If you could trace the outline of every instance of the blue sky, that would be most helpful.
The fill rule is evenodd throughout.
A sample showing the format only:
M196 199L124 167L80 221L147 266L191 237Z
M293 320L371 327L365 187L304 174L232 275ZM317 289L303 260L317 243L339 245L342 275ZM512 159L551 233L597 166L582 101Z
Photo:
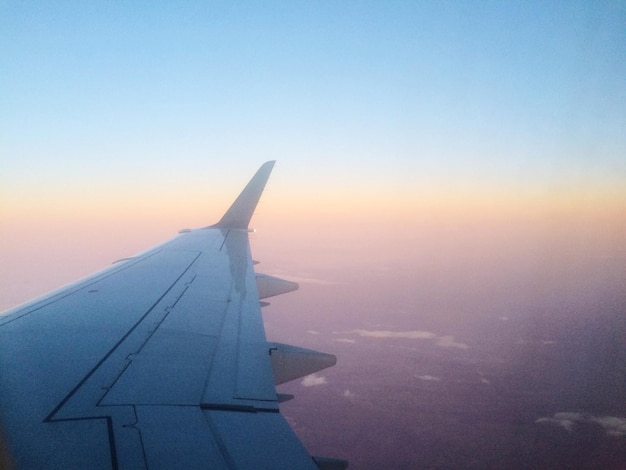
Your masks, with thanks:
M345 175L375 185L521 185L562 179L622 186L626 177L626 32L626 7L618 2L391 2L158 2L4 2L0 8L0 107L1 186L19 191L33 185L110 184L113 179L124 188L141 179L185 185L203 184L212 172L227 174L242 166L253 168L261 161L274 158L288 167L297 187L320 178L332 187L345 184Z

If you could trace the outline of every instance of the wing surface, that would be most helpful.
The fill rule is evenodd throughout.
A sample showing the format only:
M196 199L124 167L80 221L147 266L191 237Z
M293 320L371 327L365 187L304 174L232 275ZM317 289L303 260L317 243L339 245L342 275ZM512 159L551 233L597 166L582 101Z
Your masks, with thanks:
M318 468L280 413L274 384L335 363L333 356L267 342L261 316L258 287L248 242L248 224L273 166L273 161L263 165L217 225L183 232L171 240L141 254L114 264L108 269L0 316L0 416L9 454L17 468ZM264 291L268 290L267 276L259 275Z

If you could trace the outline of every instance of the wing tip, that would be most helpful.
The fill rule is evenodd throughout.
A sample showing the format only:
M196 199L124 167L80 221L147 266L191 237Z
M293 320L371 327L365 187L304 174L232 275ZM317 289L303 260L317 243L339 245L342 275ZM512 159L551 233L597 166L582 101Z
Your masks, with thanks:
M270 160L261 165L257 171L217 224L213 225L212 228L237 229L248 229L250 221L276 161Z

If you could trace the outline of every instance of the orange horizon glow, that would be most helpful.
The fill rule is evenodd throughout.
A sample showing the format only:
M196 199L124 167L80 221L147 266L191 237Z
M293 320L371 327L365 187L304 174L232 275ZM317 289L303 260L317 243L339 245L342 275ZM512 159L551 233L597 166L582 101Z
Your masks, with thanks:
M423 256L443 257L513 255L514 251L555 252L575 258L582 256L626 257L626 186L569 186L510 188L497 187L465 188L404 188L378 187L374 190L347 188L327 188L323 191L295 190L287 195L284 187L274 187L271 180L250 225L259 231L250 237L255 257L292 264L291 259L327 266L366 262L377 263ZM103 268L116 259L132 255L175 236L179 229L203 227L217 222L234 198L233 191L185 190L172 188L159 192L136 191L101 193L95 189L79 197L76 189L47 194L44 190L31 192L24 198L4 198L1 205L0 248L2 295L5 308L42 291L25 289L24 294L15 293L14 283L32 279L46 278L45 291Z

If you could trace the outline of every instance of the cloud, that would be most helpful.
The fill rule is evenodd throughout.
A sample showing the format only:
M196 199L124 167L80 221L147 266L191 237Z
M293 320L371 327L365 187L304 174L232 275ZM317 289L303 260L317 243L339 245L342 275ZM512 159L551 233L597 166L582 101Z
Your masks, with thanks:
M318 376L314 373L304 377L301 383L303 386L308 387L326 384L327 382L326 378L322 376Z
M430 339L437 338L435 334L430 332L417 330L396 332L387 330L373 330L357 329L349 332L363 337L384 338L395 338L418 339Z
M428 381L441 381L441 378L435 376L429 375L423 375L419 376L416 376L418 379Z
M607 416L601 417L592 417L591 420L601 425L609 435L620 436L626 436L626 418Z
M540 340L530 340L520 339L515 342L515 344L524 345L530 344L531 345L535 344L537 345L542 344L540 345L545 345L558 344L558 341L552 340L538 339Z
M562 427L570 432L574 432L576 423L595 423L601 426L609 436L626 436L626 418L610 416L595 416L590 414L573 412L560 412L554 414L553 417L543 417L536 420L535 423L540 423L551 424Z
M440 336L428 331L416 330L401 331L377 330L356 329L346 332L364 337L378 338L383 339L390 339L400 338L404 339L433 340L437 346L448 348L468 349L470 347L467 344L455 341L453 336L446 335Z
M573 432L574 422L568 419L564 419L550 418L545 417L543 418L539 418L534 422L539 424L543 423L552 424L563 427L566 431Z
M310 334L315 335L319 335L320 333L320 332L313 330L307 330L307 333Z
M342 338L338 338L334 341L348 343L352 344L356 342L354 339Z
M357 395L356 394L346 389L343 393L342 396L348 398L353 398Z

